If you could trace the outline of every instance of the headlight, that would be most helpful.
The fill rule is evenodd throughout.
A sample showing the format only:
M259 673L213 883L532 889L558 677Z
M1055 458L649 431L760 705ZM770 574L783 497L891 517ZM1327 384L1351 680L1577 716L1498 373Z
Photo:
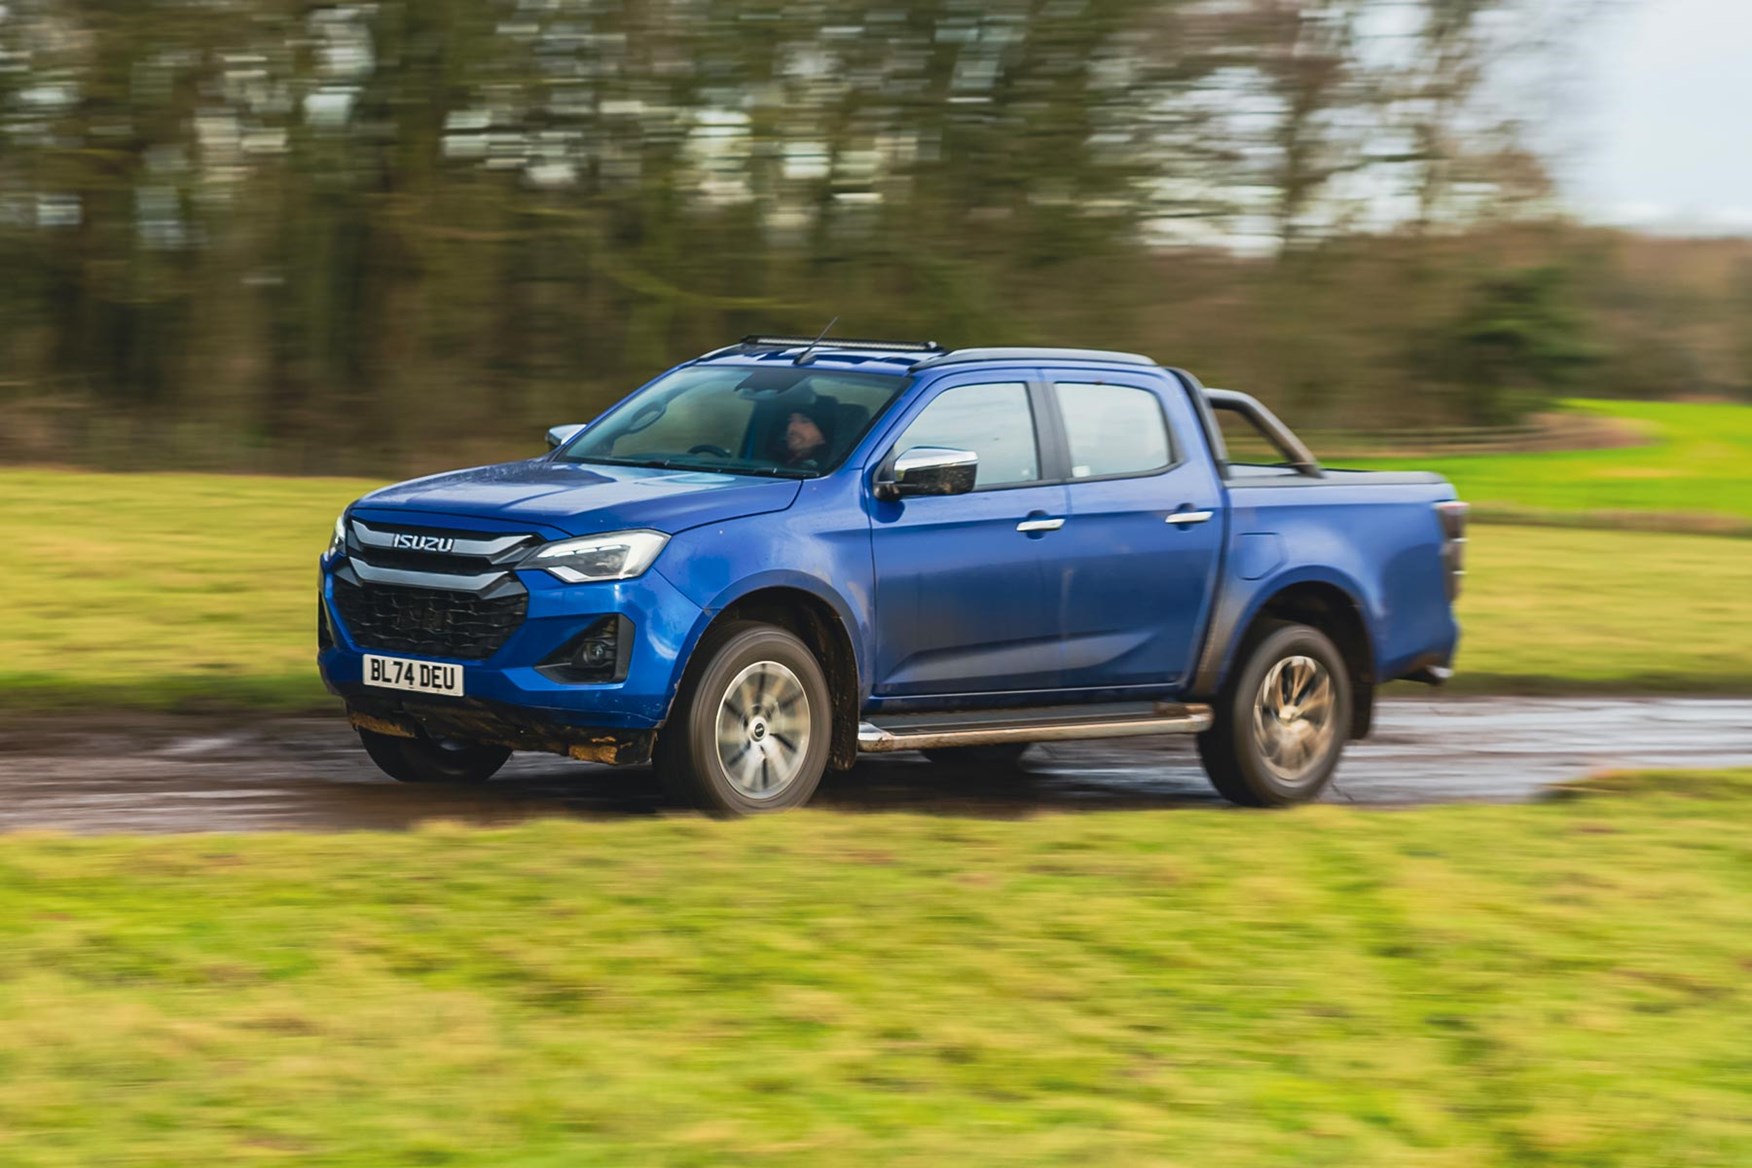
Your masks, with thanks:
M331 558L345 551L347 531L347 513L344 509L335 522L332 537L326 553L327 557Z
M652 563L668 541L669 535L651 530L633 530L560 541L546 545L535 552L524 566L544 569L562 581L573 583L634 578L643 573Z

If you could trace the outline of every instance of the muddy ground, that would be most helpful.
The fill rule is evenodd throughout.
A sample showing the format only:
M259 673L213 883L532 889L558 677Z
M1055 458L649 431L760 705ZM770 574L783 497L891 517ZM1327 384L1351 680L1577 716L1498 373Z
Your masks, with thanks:
M372 767L341 718L256 719L229 724L172 716L22 717L0 718L0 830L50 828L82 833L295 830L403 829L430 817L493 825L552 815L611 817L663 813L648 768L619 770L540 755L517 755L493 782L478 788L408 787L385 779ZM1551 783L1614 767L1752 766L1752 699L1478 699L1442 698L1383 702L1374 738L1351 746L1328 801L1384 805L1528 799ZM975 772L934 767L914 753L872 757L847 774L829 776L814 805L840 812L892 811L1006 817L1045 812L1215 805L1187 739L1153 738L1038 746L1018 769Z

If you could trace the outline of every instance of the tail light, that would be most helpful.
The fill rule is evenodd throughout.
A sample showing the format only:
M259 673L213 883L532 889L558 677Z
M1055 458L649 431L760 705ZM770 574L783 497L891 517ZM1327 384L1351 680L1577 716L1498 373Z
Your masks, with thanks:
M1458 598L1465 573L1464 554L1467 542L1466 531L1469 503L1453 500L1436 503L1435 507L1441 522L1444 539L1442 557L1445 570L1448 598L1452 601Z

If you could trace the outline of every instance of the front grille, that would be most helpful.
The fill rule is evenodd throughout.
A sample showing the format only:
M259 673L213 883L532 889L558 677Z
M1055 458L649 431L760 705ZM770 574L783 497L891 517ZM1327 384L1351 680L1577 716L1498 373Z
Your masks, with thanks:
M395 550L376 547L350 548L350 555L356 560L362 560L376 567L416 571L458 574L485 572L497 566L493 560L482 557Z
M355 642L364 648L421 655L484 660L500 648L526 616L527 592L521 591L486 599L468 593L377 584L362 586L339 579L335 580L335 602L340 619Z

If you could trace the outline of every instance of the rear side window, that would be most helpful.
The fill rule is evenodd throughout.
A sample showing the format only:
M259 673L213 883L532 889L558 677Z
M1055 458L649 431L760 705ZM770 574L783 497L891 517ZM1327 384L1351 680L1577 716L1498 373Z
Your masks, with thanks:
M975 489L1039 481L1040 463L1027 387L1020 382L956 386L941 393L913 420L895 446L897 454L918 446L934 446L972 451L979 456Z
M1056 388L1067 435L1073 478L1145 473L1165 468L1173 462L1171 442L1160 403L1154 393L1137 387L1111 384L1058 382Z

